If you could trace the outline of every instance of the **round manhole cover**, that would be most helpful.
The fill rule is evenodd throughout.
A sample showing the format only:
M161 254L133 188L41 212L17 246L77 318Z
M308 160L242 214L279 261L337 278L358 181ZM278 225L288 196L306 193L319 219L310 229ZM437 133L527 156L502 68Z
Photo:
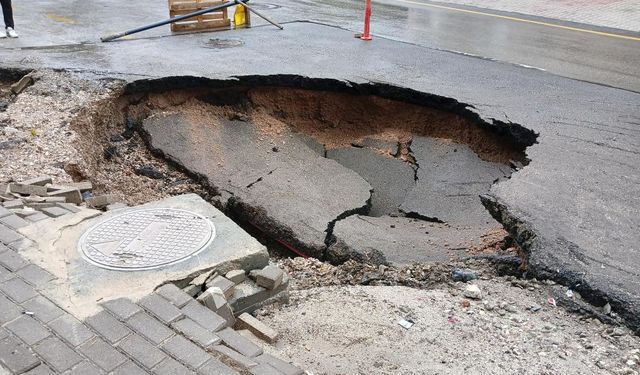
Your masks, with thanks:
M183 210L161 208L129 211L106 220L89 229L81 238L79 244L80 251L89 262L103 268L127 271L146 270L177 263L185 260L203 250L215 238L215 228L211 222L203 216Z

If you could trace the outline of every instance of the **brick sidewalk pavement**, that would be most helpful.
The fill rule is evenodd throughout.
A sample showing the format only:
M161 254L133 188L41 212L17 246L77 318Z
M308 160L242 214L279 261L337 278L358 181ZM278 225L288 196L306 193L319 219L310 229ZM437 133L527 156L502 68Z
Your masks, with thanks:
M498 10L556 19L638 32L640 32L640 2L636 0L527 0L523 1L513 0L446 0L437 2L465 5L488 9Z

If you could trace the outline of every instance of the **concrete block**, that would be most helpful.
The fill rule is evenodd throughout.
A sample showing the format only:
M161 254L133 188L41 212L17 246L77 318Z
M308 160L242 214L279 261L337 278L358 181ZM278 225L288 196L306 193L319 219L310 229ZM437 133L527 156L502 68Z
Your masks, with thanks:
M218 276L207 282L206 285L207 289L212 287L216 287L221 289L224 295L228 300L233 294L233 290L235 286L235 283L229 280L222 276Z
M267 364L261 364L257 366L250 369L250 374L255 375L282 375L282 373L273 367Z
M262 348L257 345L230 328L226 328L221 331L217 333L225 345L233 349L243 355L250 357L255 357L263 353Z
M2 283L0 283L0 290L12 299L18 303L21 303L38 295L34 288L21 279L17 278L13 278Z
M130 356L147 368L152 368L167 357L161 350L152 345L137 334L133 334L123 340L117 346ZM127 372L121 372L123 374L128 374Z
M16 242L24 239L25 238L14 230L4 225L0 224L0 242L2 242L6 244L14 243Z
M221 317L198 302L194 300L186 305L181 309L185 316L186 316L210 331L215 332L221 329L226 326L226 321Z
M22 314L22 310L19 306L2 295L0 295L0 324L6 323L14 319Z
M41 176L23 181L19 182L24 185L29 185L44 186L52 183L52 178L49 176Z
M174 284L169 283L163 285L156 290L156 294L157 293L169 301L176 306L180 308L184 306L188 303L193 300L192 296L186 293Z
M34 264L29 264L16 272L18 276L37 288L41 288L55 278L52 274L40 267Z
M29 221L34 223L37 222L47 219L51 218L45 214L41 212L37 212L36 214L28 216L26 219Z
M199 369L198 370L198 374L203 375L240 375L240 373L232 369L218 360L213 358Z
M6 328L22 340L28 345L33 345L50 336L49 330L35 319L27 315L23 315L4 326Z
M16 215L11 215L0 218L0 222L10 228L14 229L18 229L29 225L31 223L30 222L23 219Z
M42 296L38 296L21 304L24 310L32 313L35 318L44 323L47 323L63 315L64 311L59 307L49 300Z
M2 206L6 208L7 209L20 209L24 207L24 204L22 200L20 199L15 199L11 200L8 200L4 202L3 202Z
M41 362L30 349L17 339L10 336L0 340L0 362L14 374L21 374L30 370L38 366Z
M236 286L234 290L234 294L230 300L229 298L229 303L236 316L244 312L252 312L266 301L277 296L281 293L285 293L288 286L288 277L285 273L282 283L277 288L270 290L257 285L253 280L248 279Z
M77 189L81 192L91 191L93 189L92 184L90 181L83 181L81 182L76 182L68 184L70 188L71 187Z
M246 279L246 272L243 270L230 270L224 277L236 284L238 284L242 282Z
M104 302L101 305L118 317L124 321L138 312L142 311L142 309L128 299L124 298L119 298Z
M211 357L207 352L182 336L175 336L163 343L162 348L169 353L176 359L185 364L193 368L198 368L207 362Z
M17 183L10 183L9 188L10 192L23 195L28 195L47 196L47 188L43 186L32 185L28 185Z
M67 188L58 190L47 193L49 197L58 198L65 198L66 203L81 204L82 202L82 196L79 189L74 188Z
M61 202L57 202L56 205L57 206L62 208L73 213L77 213L81 211L81 208L76 205L77 204Z
M176 307L164 298L159 295L154 293L147 296L141 299L138 303L141 306L165 323L170 323L177 320L183 316L182 312Z
M132 331L116 319L108 312L104 310L86 319L85 323L94 329L95 331L109 342L113 344L119 341L131 333Z
M256 362L263 364L267 364L275 368L283 374L286 375L303 375L304 371L303 370L269 354L265 353L255 358Z
M50 217L54 218L62 216L66 214L71 213L70 212L60 207L56 206L53 207L45 208L41 210L44 214Z
M144 312L139 312L127 320L128 326L154 344L159 344L175 334L164 324Z
M282 282L284 274L284 271L278 267L274 265L270 265L255 273L256 277L256 283L259 285L268 289L274 289L278 287Z
M247 368L251 368L256 366L260 364L253 359L249 357L245 356L230 348L226 346L222 345L214 345L211 349L216 352L239 364L243 367Z
M178 374L183 375L195 375L195 373L174 359L169 357L153 368L153 375L176 375Z
M86 203L88 207L97 208L99 209L107 206L114 203L116 203L120 200L114 195L100 195L102 196L98 196L92 197L86 200Z
M208 346L219 344L221 340L218 336L203 327L192 320L188 318L185 318L176 322L171 325L173 329L183 334L184 336L200 345L205 348L210 347Z
M237 317L234 327L236 329L247 329L253 333L257 337L269 343L275 343L278 338L278 333L274 330L251 315L247 313L243 313Z
M29 75L25 75L17 82L11 85L11 91L16 95L20 94L23 91L28 87L32 85L34 82L33 78Z
M208 308L226 320L228 326L233 326L235 322L235 318L233 312L226 299L221 289L217 287L211 287L201 294L197 299L201 303Z
M95 337L95 334L91 331L81 322L69 314L63 314L62 316L48 323L48 326L56 332L61 337L74 347L76 347Z
M0 206L0 218L3 217L13 214L13 212L3 206Z
M53 337L51 337L44 340L33 347L34 351L58 372L61 373L73 367L82 361L82 358L73 350L60 340Z
M79 347L78 350L94 363L106 372L110 372L125 362L128 359L109 344L100 338L96 338Z
M0 253L0 264L9 270L15 272L22 268L27 266L30 263L13 250L8 250Z

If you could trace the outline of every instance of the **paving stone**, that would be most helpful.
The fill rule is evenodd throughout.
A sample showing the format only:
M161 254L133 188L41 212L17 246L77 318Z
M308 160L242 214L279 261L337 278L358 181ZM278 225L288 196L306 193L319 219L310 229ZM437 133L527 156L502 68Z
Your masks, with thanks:
M37 367L25 373L24 375L55 375L55 373L48 367L44 364L42 364Z
M235 323L235 317L233 312L222 292L219 287L211 287L201 294L196 300L200 302L205 306L226 320L228 326L233 326Z
M242 366L248 368L254 367L260 364L253 359L249 357L245 356L230 348L226 346L222 345L215 345L211 349L223 355L236 362Z
M0 288L3 292L17 303L21 303L38 295L38 294L31 285L28 284L24 281L18 278L14 278L1 283L0 284Z
M34 215L38 213L39 212L35 210L30 208L22 208L24 209L12 210L13 214L14 214L21 218L26 219L30 216Z
M8 299L4 295L0 294L0 324L6 323L16 318L22 314L22 311L18 305Z
M30 264L25 267L21 268L16 274L29 283L34 286L38 288L43 286L48 283L55 278L52 274L40 267L34 264Z
M82 196L79 190L75 188L66 188L47 193L51 197L63 197L67 203L80 204L82 203Z
M20 209L24 207L24 204L22 200L20 199L11 199L13 200L9 200L2 203L2 206L6 208L7 209Z
M64 311L59 307L49 300L42 296L38 295L38 296L22 303L23 309L27 312L33 313L33 317L44 323L47 323L63 315Z
M46 208L55 207L56 205L56 203L52 202L43 202L26 203L26 206L32 208L36 210L41 210Z
M15 277L15 274L10 271L4 267L0 265L0 282L2 282L10 279Z
M194 368L198 368L208 361L211 357L208 353L193 343L182 336L174 336L162 345L165 351L171 354L174 358L183 363Z
M95 330L110 343L116 343L131 333L132 331L106 311L100 311L100 312L86 319L85 322L87 324Z
M143 375L148 374L148 372L144 370L134 363L130 361L129 361L119 367L110 374L113 375Z
M10 192L23 195L30 195L47 196L47 188L43 186L31 185L24 184L18 183L10 183L9 188Z
M273 367L267 364L261 364L257 366L250 369L249 370L250 374L255 375L282 375L282 373Z
M0 218L3 217L13 214L13 212L3 206L0 206Z
M235 283L229 280L222 276L217 276L206 283L206 288L217 287L221 289L226 299L230 299L233 294L233 290L235 286Z
M66 344L57 338L50 337L33 346L33 350L58 372L62 372L71 368L81 361L83 359Z
M139 312L127 320L127 324L135 331L143 336L154 344L159 344L174 335L173 331L161 322L153 317L144 312Z
M49 216L41 212L37 212L33 215L31 215L26 218L28 221L33 222L38 222L47 219L49 219Z
M9 336L0 340L0 363L14 373L19 374L30 370L38 366L41 362L27 346L14 337Z
M27 185L45 186L47 184L51 184L53 179L49 176L38 176L38 177L26 180L20 182L20 184Z
M7 244L9 244L22 239L25 238L19 234L12 229L4 225L0 224L0 242Z
M9 336L9 332L5 329L1 327L0 328L0 339L3 339Z
M126 362L127 358L102 339L96 337L92 340L84 344L77 349L99 367L107 372L110 372L125 362Z
M95 375L104 374L106 373L93 364L87 361L85 361L78 364L69 371L64 373L66 375Z
M256 277L256 282L258 285L271 290L276 288L283 282L284 271L278 267L274 265L270 265L259 271L255 273Z
M0 253L0 264L9 270L15 272L24 267L30 264L29 262L13 250L8 250Z
M231 281L235 283L233 284L238 284L242 282L246 279L246 272L243 270L230 270L224 277Z
M53 207L45 208L41 210L44 214L50 217L55 218L65 215L70 213L70 212L60 207L56 206Z
M31 222L25 220L14 214L12 215L11 215L0 218L0 223L1 223L12 229L18 229L29 225L30 223Z
M240 373L234 370L216 359L211 359L206 363L199 369L197 371L198 374L203 375L240 375Z
M5 325L5 328L12 332L21 339L28 345L33 345L50 336L51 334L48 329L39 322L30 316L26 315L22 315L13 321Z
M176 284L169 283L162 286L156 290L156 294L157 293L172 303L176 306L180 308L184 306L188 303L193 300L193 298L175 285Z
M230 328L226 328L217 333L225 345L248 357L255 357L263 353L262 348L257 345Z
M167 358L157 365L153 370L153 374L160 375L195 375L195 372L192 371L172 358Z
M56 206L60 207L64 209L73 213L77 213L81 211L82 209L75 204L71 203L67 203L61 202L60 203L56 203Z
M138 304L143 307L154 315L159 319L165 323L170 323L182 317L183 315L181 311L176 307L164 298L157 294L153 293L141 299Z
M182 289L183 292L192 297L195 297L198 293L202 291L202 286L200 285L194 285L190 284Z
M247 313L243 313L237 317L236 322L234 328L239 329L247 329L253 333L257 337L269 343L274 343L278 337L278 333L274 330L251 315Z
M96 335L88 329L84 324L74 317L69 314L63 314L62 316L48 323L48 326L69 343L73 346L76 347L86 342Z
M120 342L118 346L132 358L134 358L144 366L149 369L152 368L167 357L164 353L137 334L132 334Z
M89 181L80 181L82 182L78 182L70 183L69 186L77 189L81 191L82 192L91 191L93 188L92 183Z
M124 298L120 298L104 302L101 305L118 317L123 320L127 319L136 313L143 310L141 308L132 302L128 299Z
M206 347L220 343L220 338L216 335L201 326L194 321L188 318L185 318L172 324L172 328L181 333L186 337L191 340L206 348Z
M272 290L269 290L258 285L252 280L248 279L235 287L234 294L229 303L235 313L240 314L244 312L251 312L269 302L275 300L279 300L283 297L287 297L288 277L285 272L283 279L283 282L276 288Z
M197 323L204 327L204 328L214 332L219 330L226 326L226 321L221 317L198 302L194 300L190 302L182 308L182 312Z
M255 358L256 362L266 364L276 369L285 375L300 375L304 374L304 370L300 369L293 365L269 354L265 353L260 355Z

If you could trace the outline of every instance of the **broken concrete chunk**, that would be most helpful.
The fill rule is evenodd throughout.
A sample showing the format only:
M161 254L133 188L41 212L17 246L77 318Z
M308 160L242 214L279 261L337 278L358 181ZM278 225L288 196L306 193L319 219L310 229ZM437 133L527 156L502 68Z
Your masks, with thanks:
M223 293L225 298L228 299L233 295L233 291L235 283L229 280L222 276L218 276L207 282L206 283L207 290L212 287L216 287L221 289Z
M236 315L238 315L244 312L252 312L261 307L277 301L285 301L289 298L286 290L288 285L288 277L285 273L282 283L277 288L270 290L257 285L253 280L248 279L234 287L234 293L232 298L228 300L231 307Z
M473 284L468 284L470 285L467 285L463 294L465 297L473 299L482 299L482 293L480 289L477 285Z
M186 293L186 294L192 297L194 297L202 290L201 286L195 285L189 285L181 289Z
M194 285L199 287L201 288L206 282L210 275L211 274L204 272L206 273L203 273L194 278L190 283L190 285ZM217 276L218 274L214 272L213 275Z
M27 217L35 214L39 212L31 208L24 208L22 209L13 210L13 213L18 216L22 218L26 218Z
M47 193L51 197L61 197L65 198L67 203L82 204L82 196L79 190L75 188L66 188Z
M271 344L276 342L278 338L278 333L274 330L263 323L248 313L244 313L237 317L234 329L247 329L259 338Z
M120 200L114 195L107 194L107 195L98 196L89 198L86 201L87 206L94 208L103 208L111 204L116 203Z
M72 187L77 189L81 192L92 191L93 187L92 188L92 183L89 181L84 181L80 182L76 182L69 184L71 188Z
M224 318L228 326L233 326L235 322L235 318L232 310L226 299L222 290L218 287L210 287L196 299L208 308L216 313L223 318Z
M10 200L3 202L2 206L8 209L20 209L24 207L23 201L19 199L13 199L15 200Z
M256 277L256 283L259 285L268 289L274 289L278 287L282 283L284 272L278 267L274 265L270 265L259 271L255 273Z
M254 367L259 364L251 358L241 354L234 350L226 346L222 345L214 345L211 349L215 351L236 362L244 367L249 368Z
M47 184L51 184L53 179L49 176L41 176L39 177L38 177L27 180L20 182L21 184L28 185L44 186Z
M26 88L34 83L33 78L29 75L24 75L19 81L12 85L11 86L11 91L16 95L20 94Z
M17 183L10 183L9 188L10 192L23 195L32 195L47 196L47 188L43 186L32 185L28 185Z
M246 279L246 274L244 270L233 270L228 272L225 276L227 279L235 283L236 284L238 284L242 282Z
M43 213L50 217L54 218L62 216L66 214L71 213L70 212L60 207L55 206L53 207L45 208L41 210Z

